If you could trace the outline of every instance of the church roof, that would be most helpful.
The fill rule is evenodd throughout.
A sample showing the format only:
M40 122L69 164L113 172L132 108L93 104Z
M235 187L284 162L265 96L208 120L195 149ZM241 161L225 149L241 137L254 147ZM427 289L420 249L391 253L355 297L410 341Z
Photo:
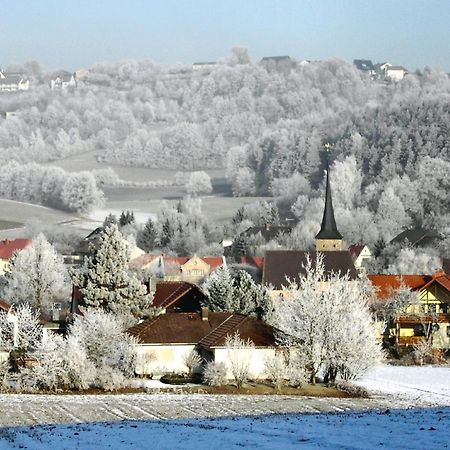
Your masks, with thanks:
M305 266L309 257L313 267L315 267L318 252L311 251L283 250L274 250L265 252L263 275L263 284L268 285L272 285L274 289L281 289L282 286L288 286L288 279L297 282L300 276L306 275ZM334 274L348 275L351 280L357 279L357 273L351 256L348 251L336 251L328 252L320 252L323 256L323 260L326 280Z
M327 172L326 185L326 190L325 205L321 228L319 232L316 236L316 239L334 239L341 240L342 236L338 231L334 215L332 200L329 172L330 172L328 168Z

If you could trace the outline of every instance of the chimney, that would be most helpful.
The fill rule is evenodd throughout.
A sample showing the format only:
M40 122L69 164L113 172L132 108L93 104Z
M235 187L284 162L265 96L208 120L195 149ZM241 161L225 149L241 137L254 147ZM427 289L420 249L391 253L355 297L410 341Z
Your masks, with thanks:
M204 306L202 307L201 308L201 316L203 321L208 321L209 319L209 308Z

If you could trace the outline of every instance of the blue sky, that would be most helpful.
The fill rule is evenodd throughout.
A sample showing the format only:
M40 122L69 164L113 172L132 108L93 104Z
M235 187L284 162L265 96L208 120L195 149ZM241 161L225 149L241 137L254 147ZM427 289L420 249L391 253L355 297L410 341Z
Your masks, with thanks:
M336 57L350 61L356 58L367 58L377 62L386 61L403 65L411 70L428 65L450 71L450 0L195 0L12 0L0 0L0 34L3 43L0 55L0 66L37 59L48 69L64 68L69 70L91 66L94 62L124 59L149 59L161 63L185 63L214 60L227 55L234 44L248 47L252 58L285 54L302 59L322 59Z

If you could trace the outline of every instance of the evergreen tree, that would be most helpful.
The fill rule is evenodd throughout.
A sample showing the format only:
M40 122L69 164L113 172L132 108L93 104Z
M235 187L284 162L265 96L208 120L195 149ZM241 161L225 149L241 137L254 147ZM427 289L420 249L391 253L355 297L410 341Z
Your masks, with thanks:
M114 214L110 213L105 218L103 224L103 228L105 228L118 223L117 217Z
M113 225L104 230L99 239L98 247L94 249L92 254L86 258L84 265L80 270L73 270L72 275L74 284L79 287L83 298L84 307L91 307L100 308L107 312L111 312L127 316L141 317L149 314L152 300L147 293L146 288L134 275L130 275L128 271L128 244L123 238L117 226Z
M238 306L235 302L235 296L234 294L235 288L233 279L227 267L221 266L211 274L203 286L203 288L207 298L207 306L213 311L236 311Z
M152 250L156 247L157 232L153 221L149 218L144 227L138 234L137 239L137 243L138 247L142 249L146 252L150 252Z
M123 211L122 212L119 219L119 227L121 228L127 225L133 224L135 221L134 212L132 211L127 211Z
M235 280L235 288L234 293L235 299L234 304L236 304L238 308L235 312L237 312L248 315L255 315L258 317L270 322L273 308L272 304L272 300L266 288L263 286L256 283L248 272L240 269Z
M164 222L162 226L161 236L160 239L160 243L162 247L165 247L169 245L174 236L175 232L171 223L169 219L167 218Z

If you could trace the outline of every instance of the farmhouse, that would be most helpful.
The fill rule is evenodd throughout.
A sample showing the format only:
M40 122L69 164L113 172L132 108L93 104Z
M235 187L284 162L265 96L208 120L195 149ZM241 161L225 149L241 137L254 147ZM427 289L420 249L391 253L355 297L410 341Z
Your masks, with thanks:
M374 288L377 302L384 303L395 294L402 284L417 294L417 302L406 307L389 325L389 332L398 346L411 346L426 338L430 338L433 347L443 349L450 349L450 276L441 271L431 275L369 275L368 278Z
M261 378L265 376L264 369L264 360L275 353L275 330L264 322L248 316L227 312L211 312L206 308L202 308L202 313L171 313L163 314L134 326L129 329L128 333L136 337L140 342L137 349L138 355L137 373L148 375L164 374L170 372L178 373L188 371L183 360L192 350L196 349L205 361L223 362L230 368L229 360L233 352L243 352L250 362L250 371L253 378ZM237 332L243 340L249 339L256 345L254 349L230 350L225 348L225 340L228 335L232 335ZM229 379L233 376L229 373Z

